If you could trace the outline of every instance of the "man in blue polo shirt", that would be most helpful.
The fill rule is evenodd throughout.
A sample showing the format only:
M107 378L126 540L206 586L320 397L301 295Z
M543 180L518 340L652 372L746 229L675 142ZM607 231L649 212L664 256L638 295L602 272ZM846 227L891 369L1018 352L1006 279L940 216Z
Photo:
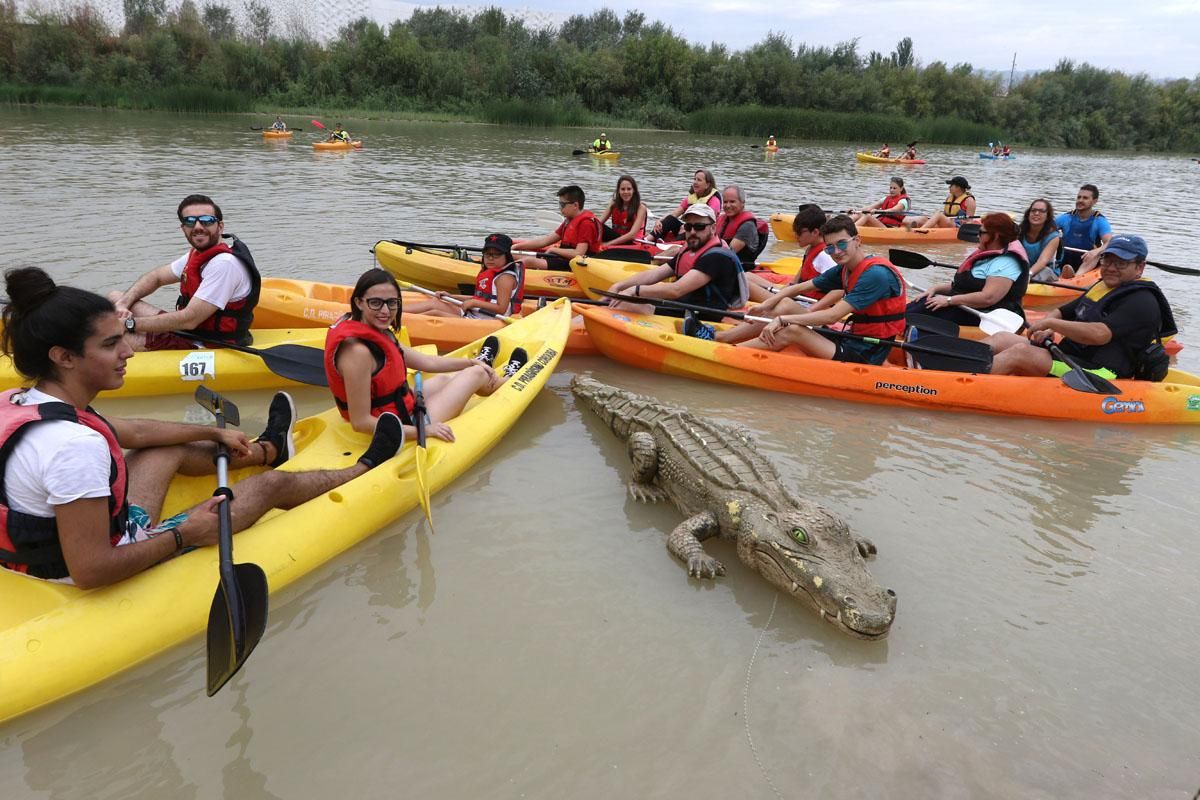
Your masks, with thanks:
M1096 269L1101 251L1113 235L1110 223L1095 207L1099 197L1099 190L1094 184L1085 184L1078 190L1074 211L1060 214L1054 222L1062 232L1063 260L1063 278L1070 278L1077 272L1081 274Z

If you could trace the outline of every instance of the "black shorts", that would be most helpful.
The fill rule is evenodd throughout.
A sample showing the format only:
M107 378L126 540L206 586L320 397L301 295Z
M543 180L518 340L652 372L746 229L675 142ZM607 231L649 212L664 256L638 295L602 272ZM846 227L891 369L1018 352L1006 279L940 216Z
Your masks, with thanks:
M570 260L563 257L561 255L549 253L544 253L539 256L545 261L549 270L566 271L570 271Z
M831 360L843 362L876 365L881 365L887 358L892 347L885 345L877 345L859 340L843 338L824 331L817 330L822 336L835 344L835 352Z

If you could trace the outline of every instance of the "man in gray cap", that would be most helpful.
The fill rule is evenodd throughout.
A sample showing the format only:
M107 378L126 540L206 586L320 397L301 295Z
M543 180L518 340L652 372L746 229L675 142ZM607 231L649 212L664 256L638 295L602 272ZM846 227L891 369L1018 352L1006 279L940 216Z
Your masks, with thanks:
M685 234L686 248L666 264L638 273L613 285L610 290L630 297L629 301L614 301L613 305L635 313L655 313L682 317L682 312L638 302L638 298L669 300L715 309L712 313L701 313L701 319L720 320L725 310L744 305L748 297L748 285L738 257L715 233L716 214L707 203L696 203L689 206L682 216L682 230Z
M1068 365L1054 359L1043 345L1055 333L1063 334L1060 350L1086 369L1108 379L1137 377L1161 380L1166 370L1161 368L1166 356L1156 341L1177 332L1170 306L1160 288L1153 282L1142 278L1148 252L1146 242L1137 235L1119 235L1111 237L1100 255L1099 281L1077 299L1048 313L1045 318L1029 326L1029 339L1010 333L995 334L986 340L996 354L991 373L1034 376L1061 376L1071 369Z

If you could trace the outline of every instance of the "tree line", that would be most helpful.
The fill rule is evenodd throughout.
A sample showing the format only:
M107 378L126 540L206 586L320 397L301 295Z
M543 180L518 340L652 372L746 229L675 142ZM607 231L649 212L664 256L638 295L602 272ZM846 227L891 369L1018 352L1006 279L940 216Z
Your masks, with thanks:
M445 112L494 121L539 124L611 123L745 135L900 140L906 134L936 142L981 144L983 137L1043 146L1200 151L1200 78L1158 81L1065 60L1008 88L1000 77L981 73L968 64L918 63L910 38L902 39L891 53L860 53L856 39L830 47L799 44L776 32L746 50L690 43L668 27L633 10L621 18L608 9L571 17L557 29L535 29L493 7L473 15L441 8L416 10L410 18L384 27L363 17L344 27L334 39L322 45L292 20L286 33L261 1L245 0L240 24L229 5L185 1L168 11L165 0L124 0L125 26L114 32L89 4L20 13L13 0L0 0L0 101L55 102L204 111L300 108L330 108L393 112Z

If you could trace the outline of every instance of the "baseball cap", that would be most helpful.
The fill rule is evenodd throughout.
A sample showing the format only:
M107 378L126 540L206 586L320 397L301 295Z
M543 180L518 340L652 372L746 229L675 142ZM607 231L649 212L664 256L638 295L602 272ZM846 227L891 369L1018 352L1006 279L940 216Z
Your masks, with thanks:
M949 185L956 185L968 191L971 187L965 178L961 176L956 176L944 182Z
M494 233L486 237L482 250L496 250L501 252L511 259L511 248L514 241L508 236L501 233Z
M1144 239L1138 235L1123 234L1112 237L1102 251L1102 254L1111 253L1124 260L1144 260L1148 254L1148 248Z
M706 203L694 203L688 207L682 216L684 217L691 216L701 216L715 222L716 215L713 209Z

